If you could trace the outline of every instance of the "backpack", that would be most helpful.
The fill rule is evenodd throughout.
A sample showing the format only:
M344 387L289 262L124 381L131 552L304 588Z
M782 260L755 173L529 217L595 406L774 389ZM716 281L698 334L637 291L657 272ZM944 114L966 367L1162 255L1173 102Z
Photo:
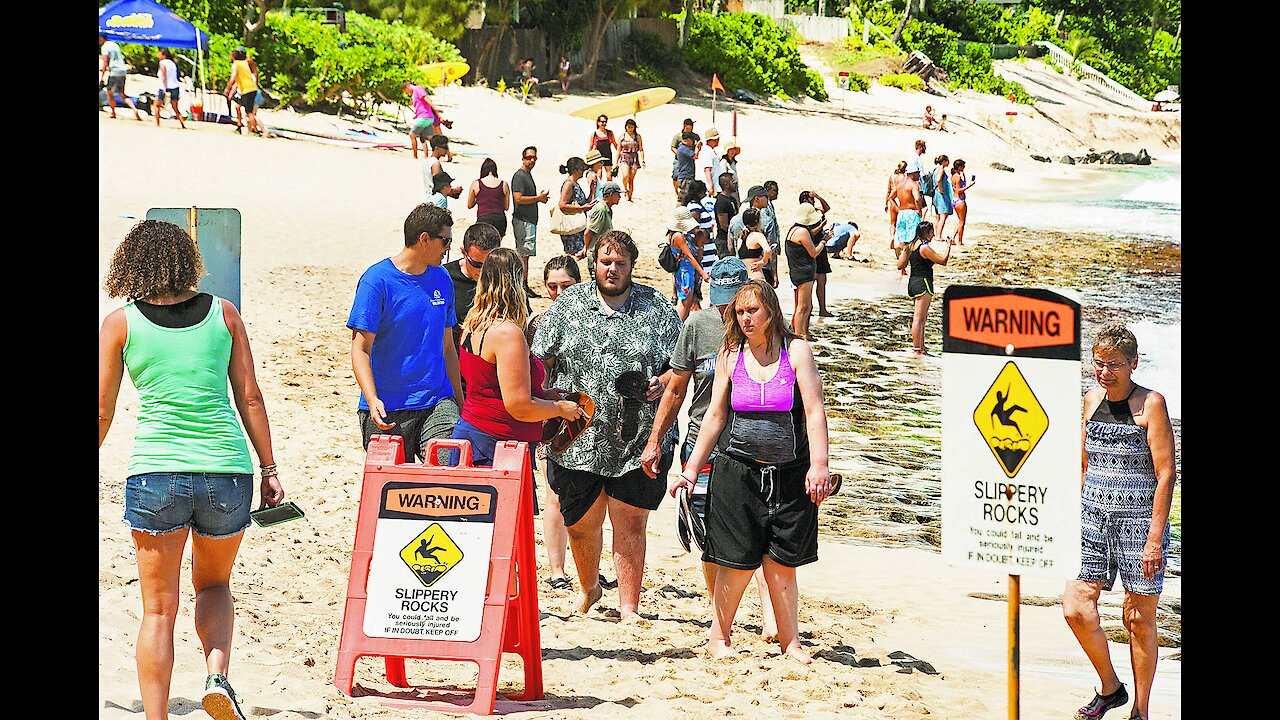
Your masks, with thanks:
M674 252L668 241L663 241L659 246L658 250L659 254L659 263L662 269L667 272L673 274L678 270L680 259Z
M936 167L928 173L921 176L921 191L923 196L930 196L934 193L936 188L934 174Z

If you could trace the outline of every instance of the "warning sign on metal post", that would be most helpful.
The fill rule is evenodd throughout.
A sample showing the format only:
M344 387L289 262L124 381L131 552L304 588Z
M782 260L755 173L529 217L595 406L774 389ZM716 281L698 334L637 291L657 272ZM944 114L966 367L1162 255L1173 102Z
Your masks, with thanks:
M387 482L383 487L370 568L363 628L366 636L471 641L479 637L488 578L490 553L493 539L497 492L492 486Z
M942 552L949 563L1018 574L1074 575L1079 569L1079 500L1081 473L1080 303L1049 290L951 285L944 295L944 326L942 404Z

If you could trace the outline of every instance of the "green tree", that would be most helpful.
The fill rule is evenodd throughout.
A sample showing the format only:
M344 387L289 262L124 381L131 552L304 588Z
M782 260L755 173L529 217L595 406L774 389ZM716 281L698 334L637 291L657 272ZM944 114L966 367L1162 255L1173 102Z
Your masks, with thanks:
M445 40L454 40L461 36L465 28L464 22L474 4L469 0L352 0L351 9L387 22L398 21L424 29L436 37Z
M1082 64L1087 64L1105 70L1111 65L1107 58L1100 42L1094 37L1074 32L1065 43L1063 49L1072 56L1071 70L1073 74L1078 74Z

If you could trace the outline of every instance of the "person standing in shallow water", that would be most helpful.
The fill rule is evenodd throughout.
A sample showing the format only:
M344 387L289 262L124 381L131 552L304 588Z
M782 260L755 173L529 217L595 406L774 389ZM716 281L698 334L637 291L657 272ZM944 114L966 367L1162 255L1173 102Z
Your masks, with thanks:
M1128 702L1128 691L1113 667L1106 635L1101 627L1098 602L1102 589L1111 589L1118 574L1125 589L1122 620L1130 635L1130 653L1135 695L1129 718L1150 719L1149 702L1158 659L1157 610L1167 564L1170 535L1169 517L1176 475L1175 439L1165 399L1159 392L1140 386L1131 378L1139 363L1137 339L1123 324L1113 323L1100 327L1094 342L1092 360L1098 385L1084 396L1081 511L1081 569L1078 578L1067 583L1063 599L1064 617L1100 678L1101 686L1090 703L1076 711L1076 720L1093 720Z
M933 264L946 265L952 248L948 243L942 252L937 251L932 244L934 237L934 225L925 220L916 227L916 239L903 248L897 263L899 270L904 269L910 264L907 293L914 301L911 335L914 354L923 356L928 354L924 339L924 335L928 312L934 292Z

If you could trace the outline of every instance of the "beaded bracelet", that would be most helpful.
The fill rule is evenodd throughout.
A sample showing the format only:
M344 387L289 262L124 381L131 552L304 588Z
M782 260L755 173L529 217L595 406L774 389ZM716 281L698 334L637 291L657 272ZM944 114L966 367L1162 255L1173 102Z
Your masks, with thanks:
M278 476L277 464L273 463L268 465L260 465L262 478Z

